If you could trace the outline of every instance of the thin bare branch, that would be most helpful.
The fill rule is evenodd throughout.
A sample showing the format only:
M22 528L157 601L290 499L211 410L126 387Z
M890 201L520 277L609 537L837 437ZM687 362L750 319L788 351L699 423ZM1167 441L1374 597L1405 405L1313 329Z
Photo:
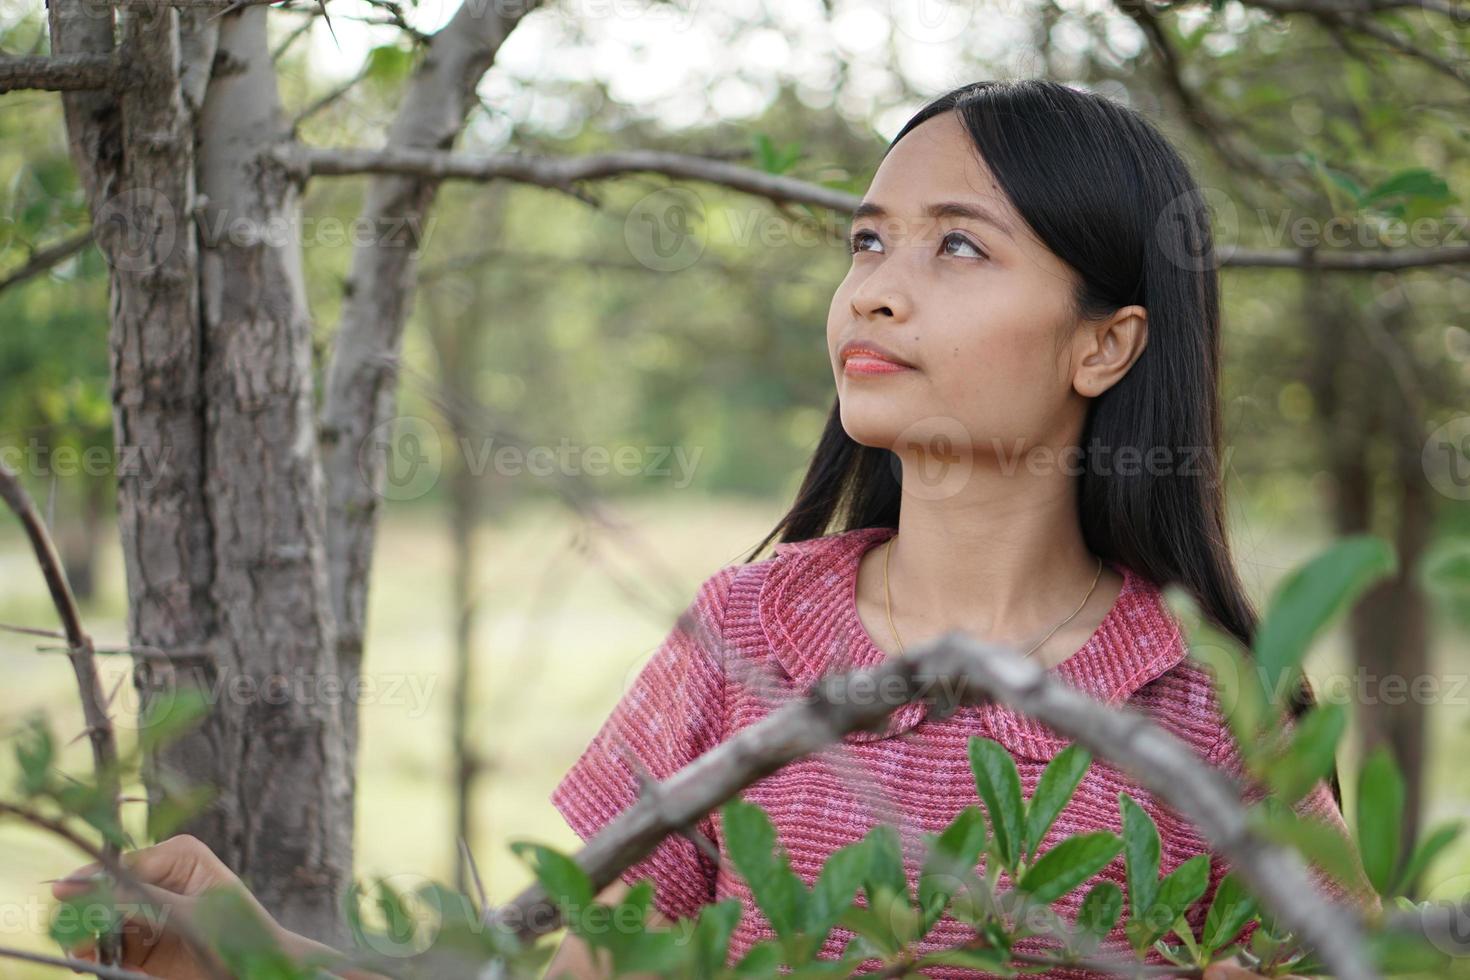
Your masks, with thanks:
M1366 7L1371 13L1413 7L1442 14L1461 22L1467 17L1464 10L1455 11L1449 3L1403 2L1396 0L1370 0L1357 4L1344 3L1339 0L1242 0L1247 5L1266 10L1279 16L1294 14L1309 15L1325 25L1338 25L1371 37L1400 52L1418 60L1470 88L1470 75L1463 66L1421 46L1383 24L1361 15Z
M663 151L629 151L565 158L515 154L480 156L428 150L319 149L288 143L276 151L278 161L304 175L338 175L380 173L478 181L505 179L566 192L582 181L616 177L634 173L655 173L716 184L774 201L803 203L849 213L860 201L856 195L794 178L771 174L719 160ZM1367 250L1255 249L1220 249L1220 266L1228 268L1304 268L1310 266L1342 272L1373 272L1470 263L1470 245L1448 245L1439 247Z
M1376 250L1264 249L1235 249L1226 251L1220 263L1223 268L1306 268L1314 266L1324 270L1342 272L1369 272L1392 271L1470 263L1470 245L1448 245L1428 248L1396 248Z
M367 75L370 66L366 62L361 69L345 82L329 91L313 102L301 109L290 122L288 132L293 135L297 133L301 125L312 116L321 111L348 93Z
M92 241L91 229L79 234L33 251L24 264L0 280L0 292L49 270L83 249Z
M24 90L69 91L107 90L117 87L124 79L124 72L120 64L110 56L87 54L56 54L48 56L16 56L0 55L0 92Z
M284 164L307 176L344 175L370 173L480 181L503 179L571 192L578 182L623 176L636 173L655 173L721 185L779 202L805 203L842 212L853 210L859 199L854 195L817 184L704 157L665 151L633 150L564 158L518 154L479 156L424 149L321 149L298 145L282 147L279 157Z
M70 957L59 957L8 947L0 947L0 957L36 963L43 965L69 969L74 972L92 975L107 980L157 980L153 975L100 964Z

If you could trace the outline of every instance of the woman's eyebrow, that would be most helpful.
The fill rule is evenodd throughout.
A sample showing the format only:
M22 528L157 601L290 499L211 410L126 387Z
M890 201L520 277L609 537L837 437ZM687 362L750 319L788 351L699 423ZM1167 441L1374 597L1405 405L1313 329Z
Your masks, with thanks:
M923 211L929 218L965 218L989 224L1014 240L1015 236L1009 223L1005 221L983 206L975 203L956 201L943 201L930 204ZM869 201L861 201L852 213L852 222L867 217L881 219L887 217L889 212L882 205Z

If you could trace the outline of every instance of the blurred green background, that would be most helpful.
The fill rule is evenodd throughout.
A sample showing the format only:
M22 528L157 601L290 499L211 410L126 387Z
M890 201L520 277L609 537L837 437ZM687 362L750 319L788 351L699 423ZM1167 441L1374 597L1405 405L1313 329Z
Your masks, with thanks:
M485 765L476 784L472 841L492 900L508 899L531 880L505 846L517 838L576 845L547 798L703 578L752 549L789 504L834 394L825 341L827 305L849 262L839 230L793 226L813 216L707 186L636 176L598 187L598 207L548 191L511 185L445 185L426 232L416 304L406 341L400 414L439 444L426 478L384 506L372 581L366 671L405 682L399 698L364 705L357 837L358 875L452 880L454 851L448 697L454 648L454 559L471 521L474 679L470 741ZM1282 246L1269 229L1301 215L1379 220L1364 191L1398 175L1424 173L1391 203L1402 217L1455 218L1468 171L1465 90L1409 59L1357 60L1312 22L1267 23L1247 6L1201 4L1164 24L1189 81L1215 114L1205 127L1189 124L1160 81L1143 32L1108 4L1011 3L939 37L883 5L688 12L682 29L649 31L647 20L544 12L527 19L486 81L464 148L576 155L633 147L728 153L748 163L860 192L897 125L929 95L969 79L1038 73L1079 82L1139 106L1179 143L1217 199L1216 234L1227 246ZM109 464L85 462L111 453L106 268L90 246L43 275L0 291L0 447L34 460L29 487L48 512L98 642L126 642L125 601ZM1244 581L1261 604L1281 575L1335 536L1331 428L1307 375L1322 342L1305 324L1328 300L1293 270L1225 270L1225 402L1233 540ZM1349 308L1400 310L1392 340L1410 365L1425 432L1463 413L1470 374L1470 284L1461 265L1332 278L1333 299ZM297 109L355 77L353 90L301 123L300 137L316 145L375 145L415 51L395 30L363 24L344 3L334 41L318 22L280 58L284 97ZM38 248L86 228L86 208L68 158L58 98L22 92L0 100L0 282ZM0 944L46 950L47 879L83 862L48 837L0 821ZM364 180L313 180L304 199L307 283L321 351L330 344L351 249L333 229L352 227ZM537 446L633 447L639 469L579 481L626 529L610 531L568 507L553 480L476 464L512 438ZM64 734L83 728L67 661L27 637L0 632L7 732L39 710ZM1468 694L1430 707L1423 827L1470 813ZM631 252L624 236L642 201L671 191L690 195L700 252L686 267L660 272ZM13 521L0 521L0 622L50 627L55 621L42 581ZM1431 668L1446 679L1470 675L1470 595L1443 593L1429 599ZM1470 537L1470 504L1438 491L1428 495L1433 548L1462 548ZM0 44L7 53L44 50L41 12L0 5ZM1470 893L1470 838L1462 839L1429 871L1428 897ZM1373 528L1391 538L1397 523L1388 442L1375 436ZM1405 381L1388 355L1345 370L1362 400ZM1319 687L1352 670L1341 628L1314 652L1309 668ZM1231 165L1217 144L1241 140L1281 178L1278 186ZM1424 41L1458 49L1464 27L1406 23ZM450 9L420 3L409 18L432 30ZM283 45L299 24L285 14L274 26ZM123 674L123 658L107 658L107 690ZM0 780L13 780L14 759L0 754ZM5 976L50 975L4 962ZM88 749L75 743L67 758L84 767Z

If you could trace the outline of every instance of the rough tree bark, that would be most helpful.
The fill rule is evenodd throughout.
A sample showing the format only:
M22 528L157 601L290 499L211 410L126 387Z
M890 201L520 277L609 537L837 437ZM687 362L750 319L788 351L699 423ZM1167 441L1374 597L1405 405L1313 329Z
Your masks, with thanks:
M1393 541L1400 565L1399 574L1371 589L1348 614L1352 664L1364 673L1365 688L1359 714L1363 750L1387 743L1403 772L1406 788L1403 845L1406 852L1417 832L1422 796L1426 707L1410 696L1415 679L1429 670L1426 602L1414 571L1427 545L1431 510L1420 459L1422 406L1407 404L1405 391L1382 380L1383 360L1369 342L1369 331L1383 326L1359 321L1377 315L1354 297L1358 282L1336 282L1319 270L1307 269L1301 278L1304 318L1311 333L1314 357L1307 377L1318 412L1319 433L1333 480L1332 521L1335 534L1381 533ZM1395 526L1387 531L1374 528L1377 494L1392 491ZM1386 475L1375 473L1372 448L1379 439L1388 441L1393 466ZM1390 703L1385 677L1404 677L1402 703Z
M336 634L326 568L324 487L316 444L310 322L302 276L297 190L278 167L262 163L284 126L266 29L267 7L255 6L221 19L217 49L198 127L207 462L203 483L213 555L211 597L219 615L215 647L216 682L227 695L217 700L208 752L196 752L194 776L219 780L219 797L208 815L208 838L226 845L219 853L252 887L264 904L292 928L328 942L343 943L340 903L352 879L353 818L342 735L342 689L336 682Z
M352 874L352 825L340 711L322 680L335 676L335 637L326 572L324 489L315 448L309 334L295 235L278 243L262 233L272 219L295 216L295 190L273 169L252 164L281 132L262 6L226 16L146 4L118 15L136 77L120 93L81 92L64 96L72 156L88 191L96 239L109 264L114 434L118 447L140 447L141 466L118 473L118 510L129 597L129 642L180 654L172 661L139 659L135 676L144 712L169 688L203 688L214 706L199 732L164 748L144 762L151 803L187 786L212 785L218 792L211 805L180 828L202 838L250 884L266 907L295 930L330 943L345 941L339 908ZM112 10L81 0L53 0L49 17L57 53L111 53ZM195 220L209 231L201 255Z

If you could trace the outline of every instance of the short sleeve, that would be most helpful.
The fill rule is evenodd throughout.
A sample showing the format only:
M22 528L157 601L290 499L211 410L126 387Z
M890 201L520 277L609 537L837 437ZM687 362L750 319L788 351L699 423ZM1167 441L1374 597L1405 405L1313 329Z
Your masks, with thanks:
M724 736L724 617L733 580L740 566L732 564L706 580L665 639L641 669L576 762L558 784L549 799L580 838L587 842L615 817L635 804L640 793L637 765L658 781L665 780L719 743ZM669 919L694 916L702 906L713 901L717 865L686 836L671 833L643 859L624 870L620 877L630 885L649 877L655 882L654 907ZM715 838L712 817L708 814L696 823L696 829L712 842Z

